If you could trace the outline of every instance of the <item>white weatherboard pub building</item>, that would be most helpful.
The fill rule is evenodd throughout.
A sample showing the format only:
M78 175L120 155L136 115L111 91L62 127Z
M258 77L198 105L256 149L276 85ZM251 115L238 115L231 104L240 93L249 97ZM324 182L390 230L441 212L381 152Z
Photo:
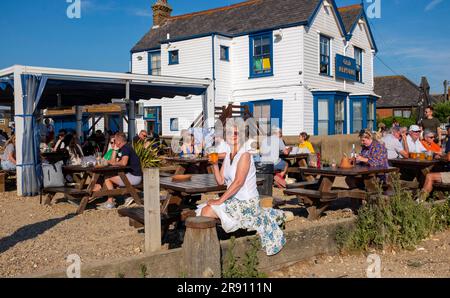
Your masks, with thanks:
M377 49L364 8L361 4L338 8L334 0L252 0L225 7L178 16L171 16L172 9L167 0L158 0L153 6L153 27L131 50L131 73L202 78L210 78L214 84L213 101L215 106L225 106L231 103L248 105L255 118L278 118L285 135L297 135L303 131L316 135L328 135L352 133L364 128L374 128L376 121L376 101L378 97L374 92L373 62ZM136 124L142 129L153 127L164 136L179 135L180 130L188 127L202 112L202 98L195 96L171 99L153 99L144 101L143 117Z

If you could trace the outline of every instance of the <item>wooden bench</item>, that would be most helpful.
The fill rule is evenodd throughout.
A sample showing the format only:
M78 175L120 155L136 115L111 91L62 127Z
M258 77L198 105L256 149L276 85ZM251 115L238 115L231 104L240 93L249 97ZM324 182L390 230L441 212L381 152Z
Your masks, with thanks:
M80 200L80 204L76 214L82 214L85 209L87 204L89 200L89 195L87 191L74 188L66 187L53 187L51 188L44 188L40 195L40 202L42 205L42 196L45 195L46 197L44 204L50 206L53 199L56 194L61 193L65 195L68 199L75 200Z
M301 201L305 204L308 212L308 220L314 220L318 219L325 210L329 207L330 203L338 198L338 192L325 193L317 190L303 189L288 189L283 192L287 195L294 195Z
M444 200L449 198L445 196L445 192L450 192L450 184L442 183L434 183L433 185L433 189L436 193L439 200Z
M5 170L1 170L0 173L0 193L6 191L6 181L10 179L15 179L16 175L16 171Z
M319 180L315 180L313 181L309 181L287 184L287 189L318 189L320 185L319 182Z
M161 227L163 240L167 234L170 224L178 222L183 222L189 217L195 216L195 211L191 210L180 210L181 200L178 198L169 195L166 197L162 196L160 197L161 207ZM144 207L140 206L140 207L127 208L119 209L118 212L119 216L129 218L129 225L135 228L143 228L145 224Z

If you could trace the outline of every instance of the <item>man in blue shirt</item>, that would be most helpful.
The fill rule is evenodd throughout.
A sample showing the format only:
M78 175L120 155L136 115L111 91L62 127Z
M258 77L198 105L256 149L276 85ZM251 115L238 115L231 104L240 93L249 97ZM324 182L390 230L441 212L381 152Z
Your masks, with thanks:
M143 174L139 158L131 145L127 143L127 139L124 133L117 133L115 136L115 144L113 148L113 152L111 158L108 162L110 165L115 166L129 167L126 176L132 186L139 185L142 181ZM116 176L111 178L105 179L105 185L108 190L113 190L115 186L123 187L125 186L122 180L119 176ZM99 206L99 209L107 210L114 209L116 206L114 198L110 197L103 205ZM94 187L94 191L100 191L102 185L98 184ZM131 199L127 199L125 205L129 205L133 202Z

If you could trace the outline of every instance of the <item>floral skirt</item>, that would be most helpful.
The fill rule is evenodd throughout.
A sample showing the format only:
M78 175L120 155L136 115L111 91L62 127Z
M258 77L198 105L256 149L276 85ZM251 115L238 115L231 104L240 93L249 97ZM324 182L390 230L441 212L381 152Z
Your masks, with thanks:
M226 233L230 233L242 229L246 229L249 231L256 231L260 238L262 247L265 249L267 255L274 255L281 251L286 242L282 229L280 227L285 221L285 215L281 210L261 208L259 198L254 198L246 201L242 201L232 196L224 204L211 206L214 211L221 220L222 227ZM201 204L196 211L197 216L201 216L201 211L207 204Z

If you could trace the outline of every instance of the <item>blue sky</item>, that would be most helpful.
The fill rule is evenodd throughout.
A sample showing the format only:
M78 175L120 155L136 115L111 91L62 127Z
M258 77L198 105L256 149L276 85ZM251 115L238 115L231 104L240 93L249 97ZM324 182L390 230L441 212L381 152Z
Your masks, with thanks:
M2 36L0 40L0 69L15 64L126 72L129 65L129 50L152 26L151 5L155 0L83 0L81 19L70 19L66 17L67 0L16 0L12 1L2 0L0 3ZM370 20L379 49L378 57L392 69L387 68L380 60L376 58L375 69L376 75L404 74L418 84L422 75L428 76L433 92L443 93L443 79L450 80L450 23L448 19L450 11L450 0L381 0L381 18ZM177 15L241 2L241 0L168 0L174 9L173 15ZM362 0L337 0L338 7L358 3ZM375 0L363 0L369 2Z

